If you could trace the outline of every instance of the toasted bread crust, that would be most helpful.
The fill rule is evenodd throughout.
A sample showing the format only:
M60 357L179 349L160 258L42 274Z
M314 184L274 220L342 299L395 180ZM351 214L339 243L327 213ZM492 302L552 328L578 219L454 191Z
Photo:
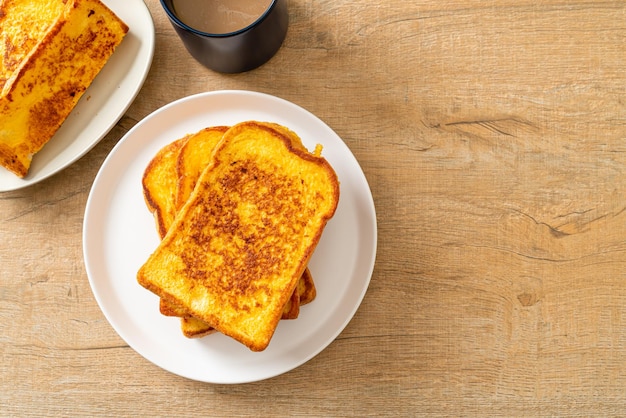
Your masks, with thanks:
M179 151L187 141L190 136L185 137L172 142L161 148L151 160L144 171L142 178L142 186L144 199L148 208L153 214L157 228L160 239L164 237L176 214L176 186L177 178L170 173L175 172L176 160Z
M213 150L229 127L225 126L214 126L206 128L195 134L191 135L185 144L180 150L176 162L177 189L176 198L176 210L180 209L187 200L191 194L201 173L210 161Z
M308 268L306 268L302 276L300 281L298 282L297 289L300 296L300 306L305 305L313 301L316 297L317 293L312 274Z
M189 316L185 316L180 319L181 323L181 329L185 337L190 338L201 338L213 334L217 332L213 327L207 327L205 322L193 317Z
M267 124L246 122L231 127L216 148L212 161L202 174L194 191L182 208L160 245L138 272L137 278L140 284L163 298L176 301L197 318L241 342L255 352L267 348L287 300L291 297L327 222L334 214L339 197L339 186L335 172L326 160L294 146L290 138Z

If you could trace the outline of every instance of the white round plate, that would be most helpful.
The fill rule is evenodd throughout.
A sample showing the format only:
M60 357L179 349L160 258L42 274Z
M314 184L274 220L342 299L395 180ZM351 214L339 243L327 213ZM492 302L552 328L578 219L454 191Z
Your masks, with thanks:
M152 62L155 42L155 33L152 18L148 9L142 0L103 0L103 2L129 26L129 31L123 41L83 95L73 110L55 135L34 157L27 177L23 180L0 166L0 192L20 189L37 183L57 173L76 161L94 147L113 127L132 103L144 82Z
M308 361L331 343L346 326L356 312L368 287L374 266L377 244L377 229L374 202L366 179L357 161L345 143L322 121L304 109L285 100L264 94L244 91L219 91L190 96L167 105L148 116L129 131L114 148L103 164L95 180L87 202L83 230L83 250L86 269L95 298L110 324L129 345L149 361L173 373L195 380L214 383L242 383L266 379L286 372ZM317 289L317 298L303 307L297 320L281 320L268 348L262 352L253 352L233 339L217 333L200 339L187 339L181 334L179 318L161 316L157 297L137 283L135 274L159 243L154 221L144 202L141 180L145 167L159 149L174 140L209 126L233 124L247 120L275 122L290 128L298 134L307 148L312 151L317 143L323 144L322 154L334 168L340 181L340 200L334 217L329 221L309 264Z

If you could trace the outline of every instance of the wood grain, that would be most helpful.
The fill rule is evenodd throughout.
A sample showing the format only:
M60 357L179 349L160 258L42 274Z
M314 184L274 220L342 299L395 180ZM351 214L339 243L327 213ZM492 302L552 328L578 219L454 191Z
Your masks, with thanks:
M0 348L0 415L7 416L509 416L621 416L626 409L626 77L626 3L618 1L473 1L369 2L361 0L289 1L290 27L284 46L268 64L246 74L222 75L206 70L188 56L156 0L146 0L157 28L154 62L142 91L119 123L88 155L58 175L27 189L0 194ZM81 230L86 199L98 169L111 148L137 122L162 105L191 94L220 89L246 89L270 93L292 101L315 113L343 138L363 167L376 202L379 236L377 263L371 285L357 314L339 338L311 361L291 372L266 381L236 386L202 384L177 377L149 363L125 344L106 321L91 292L82 260Z

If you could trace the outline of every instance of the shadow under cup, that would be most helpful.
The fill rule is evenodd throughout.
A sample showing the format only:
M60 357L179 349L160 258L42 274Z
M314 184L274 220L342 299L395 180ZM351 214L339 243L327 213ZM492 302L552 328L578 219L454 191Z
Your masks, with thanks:
M189 26L182 22L174 12L173 0L160 0L163 7L172 25L190 54L199 62L209 69L224 73L236 73L248 71L258 67L268 61L279 49L285 38L288 25L288 16L286 0L273 0L268 8L255 22L244 28L233 32L221 34L213 34L200 31Z

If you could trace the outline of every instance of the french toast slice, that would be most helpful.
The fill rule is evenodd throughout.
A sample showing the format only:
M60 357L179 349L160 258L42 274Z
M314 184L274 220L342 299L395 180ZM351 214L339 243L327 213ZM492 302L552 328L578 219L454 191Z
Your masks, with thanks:
M161 148L149 163L142 178L142 185L144 192L144 198L149 209L154 215L159 235L162 239L176 215L177 207L189 197L201 172L208 164L213 150L228 127L216 126L203 129L196 133L188 135ZM192 317L180 306L161 298L159 308L162 315L180 317L182 334L192 339L213 333L214 329L203 321ZM309 303L315 298L316 290L312 275L307 267L300 280L296 290L285 305L281 319L297 319L300 305ZM272 125L289 135L293 145L305 150L300 139L295 133L278 125Z
M264 350L272 338L284 307L297 285L329 219L334 215L339 199L339 184L335 172L325 159L293 146L291 139L279 130L267 125L251 121L235 125L227 131L214 151L211 161L200 177L190 197L182 207L162 241L137 272L137 280L143 286L161 297L183 306L192 316L205 322L220 332L237 340L253 351Z
M167 145L158 151L145 170L142 180L145 201L150 210L154 215L159 235L162 238L173 221L178 208L190 195L201 172L208 164L213 150L229 127L223 126L216 126L206 128L196 133L188 135ZM173 316L184 317L188 316L184 309L161 298L160 305L160 312L167 316ZM296 319L299 313L299 294L295 292L285 307L282 319ZM314 286L311 277L307 283L308 288L304 288L303 292L310 291L310 287ZM296 136L294 140L300 142ZM310 271L305 273L310 276Z
M229 127L225 126L214 126L205 129L196 134L190 136L178 153L177 168L178 181L176 206L178 210L186 201L190 195L203 169L207 166L214 148ZM310 272L307 268L298 282L298 286L284 307L281 319L295 319L299 316L300 306L310 302L315 296L315 286ZM184 335L191 338L206 335L211 327L202 321L197 319L190 321L189 316L180 306L173 307L173 305L161 298L160 309L162 314L182 317L181 328ZM280 124L268 124L279 130L290 138L293 146L305 150L299 137L292 131ZM306 298L302 304L301 294L305 294ZM311 298L311 292L313 292L313 298Z
M126 35L130 28L99 0L5 0L0 3L0 52L4 59L0 68L0 83L2 90L0 97L0 165L22 178L28 174L32 158L53 136Z

